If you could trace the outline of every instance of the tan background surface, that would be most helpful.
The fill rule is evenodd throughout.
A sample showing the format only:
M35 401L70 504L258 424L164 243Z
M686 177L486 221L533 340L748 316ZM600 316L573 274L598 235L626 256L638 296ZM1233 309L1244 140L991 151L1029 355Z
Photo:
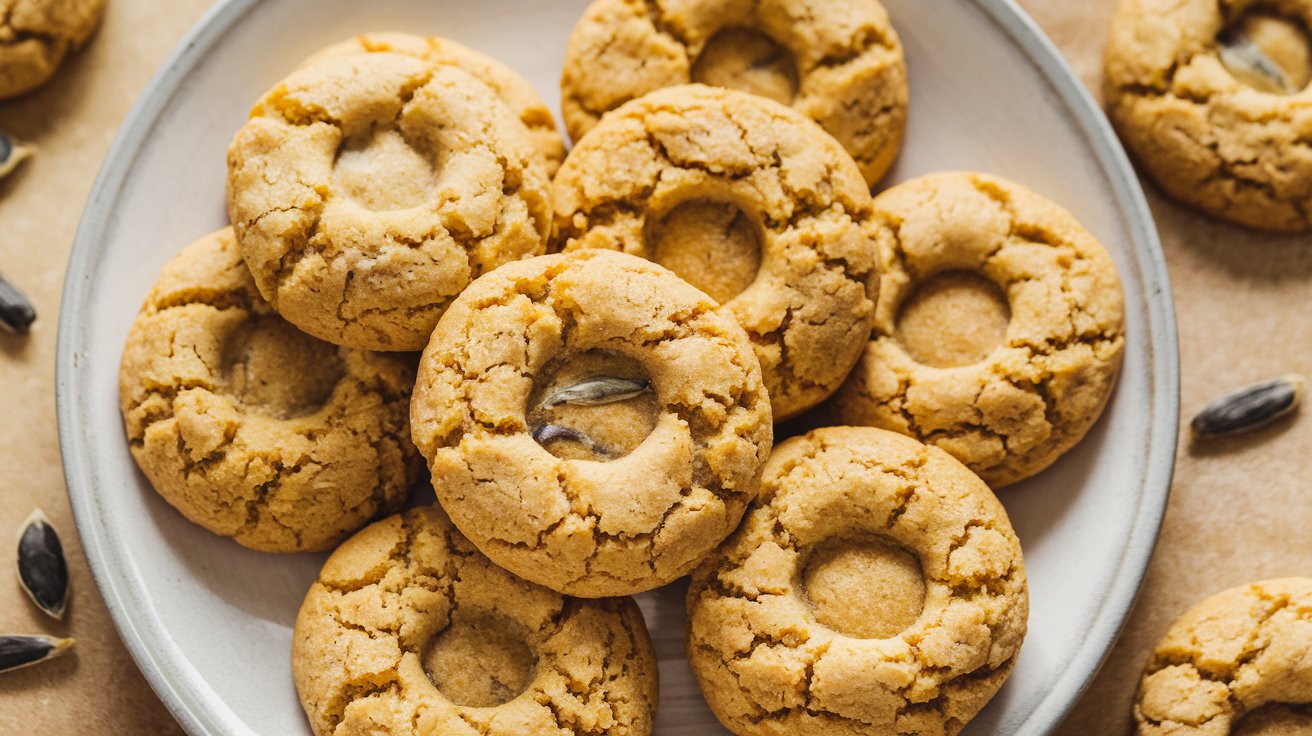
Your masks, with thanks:
M108 145L134 100L177 41L209 4L207 0L111 0L104 26L87 51L72 60L54 82L35 93L0 105L0 127L41 146L40 155L0 185L0 271L31 295L40 316L29 338L0 335L0 434L4 449L0 456L0 540L40 504L63 533L72 569L73 598L67 622L53 625L27 603L16 582L0 583L0 631L76 635L75 654L36 668L0 675L0 733L73 734L92 728L103 736L180 733L134 666L115 633L78 546L62 481L54 414L54 346L62 277L79 214ZM1059 734L1066 736L1126 733L1137 673L1154 641L1189 604L1219 589L1262 577L1312 574L1312 418L1304 416L1205 452L1181 446L1174 490L1160 543L1136 609L1102 673ZM1259 236L1207 221L1164 200L1148 187L1172 279L1180 329L1184 415L1188 417L1214 396L1249 382L1290 371L1312 373L1312 238ZM1112 0L1021 0L1096 91ZM12 565L12 552L4 551L0 566Z

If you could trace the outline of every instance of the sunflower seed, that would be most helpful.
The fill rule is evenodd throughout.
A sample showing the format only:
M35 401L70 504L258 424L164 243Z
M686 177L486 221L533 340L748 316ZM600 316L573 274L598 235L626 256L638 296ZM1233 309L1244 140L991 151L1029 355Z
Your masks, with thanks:
M1236 30L1228 30L1220 36L1220 50L1219 55L1222 62L1239 80L1263 91L1275 93L1287 94L1296 91L1287 74L1260 46L1245 34Z
M0 130L0 180L10 173L25 159L31 156L35 151L35 147L18 141L5 131Z
M16 334L24 334L36 318L34 307L24 295L0 275L0 326Z
M541 425L534 426L530 432L535 441L544 446L552 442L560 440L582 444L595 454L605 457L612 458L616 456L614 452L578 430L560 425L548 423Z
M1276 379L1249 386L1211 403L1192 419L1190 426L1194 434L1199 437L1215 437L1239 433L1262 426L1294 410L1300 401L1306 380L1303 376L1291 374Z
M36 664L58 656L74 645L75 640L71 638L58 639L42 635L34 636L13 635L9 636L0 636L0 672L12 670Z
M541 407L547 409L563 404L597 405L620 401L637 396L651 389L650 382L646 380L608 376L595 376L568 387L559 390L549 396L542 402Z
M62 620L66 610L69 588L68 570L61 543L57 534L40 508L32 512L21 529L18 542L18 570L20 582L23 588L36 605L52 617Z

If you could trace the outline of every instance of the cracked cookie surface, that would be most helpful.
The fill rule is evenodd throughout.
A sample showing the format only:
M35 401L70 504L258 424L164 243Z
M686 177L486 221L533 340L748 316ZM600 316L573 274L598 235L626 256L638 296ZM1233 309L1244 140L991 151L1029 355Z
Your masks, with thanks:
M0 0L0 99L16 96L41 86L52 77L68 54L80 48L99 25L106 0Z
M603 248L623 251L666 264L722 302L751 338L763 371L776 421L783 421L823 401L842 383L858 358L874 323L878 287L877 252L871 236L871 202L859 173L837 142L804 117L785 107L753 95L700 85L660 89L611 113L575 146L553 183L553 249Z
M1312 578L1284 578L1257 582L1223 591L1199 603L1176 621L1155 649L1147 665L1137 694L1134 714L1139 736L1227 736L1231 734L1298 734L1312 732L1312 616Z
M442 318L423 357L412 403L413 438L430 465L438 498L455 523L485 554L517 575L572 595L592 597L633 593L663 585L687 572L735 528L755 492L772 437L769 400L747 335L714 301L666 270L637 257L600 249L534 258L505 266L470 285ZM622 450L604 458L563 452L533 424L544 383L575 365L577 378L592 373L591 362L611 370L639 370L651 388L628 400L604 405L568 407L564 430L605 432L599 439ZM648 431L638 436L616 436L617 424L638 424ZM577 424L602 413L593 425Z
M903 183L875 197L882 279L875 328L857 367L826 407L837 423L875 426L906 434L950 452L996 489L1038 473L1076 444L1100 416L1114 385L1124 349L1124 304L1120 281L1111 258L1099 242L1066 210L1011 181L974 173L940 173ZM949 279L981 282L969 288L970 299L938 298L929 290L963 290ZM1000 295L995 309L987 306L992 298L981 286ZM999 318L981 321L981 313Z
M120 401L131 453L158 493L193 522L256 550L283 552L326 550L380 513L395 511L404 502L420 469L420 459L410 440L407 409L415 369L410 358L342 348L311 338L281 319L260 296L238 252L231 230L226 228L192 243L164 268L132 326L124 350L120 372Z
M362 34L320 50L301 65L309 66L325 58L342 55L385 52L409 55L434 64L455 66L469 73L492 89L501 100L515 113L528 129L534 146L542 158L548 176L554 175L565 155L565 144L549 108L529 83L520 75L499 61L449 39L436 36L425 37L396 32Z
M284 318L320 339L366 350L420 350L444 309L473 279L501 264L543 251L549 227L549 179L526 127L489 87L455 66L432 64L407 55L380 52L332 56L292 73L258 101L247 124L236 135L228 151L228 208L243 254L262 294Z
M896 433L870 428L823 428L780 444L766 465L760 494L739 528L694 575L688 594L689 622L688 657L702 691L722 724L740 736L811 734L910 734L932 736L956 734L992 697L1010 674L1027 628L1028 590L1020 546L1002 506L981 480L948 454Z
M587 9L570 34L561 82L564 120L571 136L577 142L607 112L658 88L700 82L763 95L789 106L820 124L847 149L870 187L882 178L901 147L906 122L908 91L902 47L884 8L875 0L694 0L686 3L663 0L597 0Z
M328 559L300 609L293 634L292 669L298 693L316 736L582 736L645 736L650 735L659 692L656 659L640 610L630 598L580 601L517 578L492 563L455 529L440 507L413 510L376 522L346 542Z
M1122 0L1115 16L1106 55L1105 90L1109 113L1122 139L1152 177L1173 198L1218 217L1248 227L1280 231L1305 231L1312 226L1312 86L1304 85L1285 94L1253 87L1225 65L1220 37L1242 25L1246 15L1254 11L1275 11L1299 25L1306 56L1307 29L1312 27L1312 2L1293 0L1259 4L1248 0Z

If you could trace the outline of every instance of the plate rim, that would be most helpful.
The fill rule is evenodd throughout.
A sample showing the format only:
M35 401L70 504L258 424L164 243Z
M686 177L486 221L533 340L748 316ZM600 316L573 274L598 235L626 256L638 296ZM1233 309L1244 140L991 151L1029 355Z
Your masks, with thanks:
M1142 586L1158 538L1170 493L1179 428L1179 374L1178 339L1168 274L1158 234L1140 182L1102 110L1056 46L1014 0L970 0L1027 57L1068 112L1092 150L1131 238L1128 253L1145 286L1146 328L1152 416L1144 462L1143 487L1126 547L1087 636L1062 674L1016 731L1016 736L1041 736L1057 728L1092 682L1115 643ZM168 103L213 45L249 9L263 0L221 0L199 18L142 92L116 134L87 199L69 257L61 301L56 348L56 413L63 472L76 526L92 576L126 648L147 681L186 732L199 736L253 732L230 713L216 713L177 668L176 653L160 649L144 629L153 623L133 568L125 567L105 538L105 514L85 480L91 472L81 421L83 410L75 395L79 362L86 288L104 247L100 237L114 216L111 206L119 197L128 172Z

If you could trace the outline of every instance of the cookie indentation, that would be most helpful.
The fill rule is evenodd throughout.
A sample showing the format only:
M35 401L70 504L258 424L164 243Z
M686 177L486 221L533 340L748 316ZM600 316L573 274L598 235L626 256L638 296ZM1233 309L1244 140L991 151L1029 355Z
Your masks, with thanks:
M592 350L558 357L545 368L529 402L528 417L531 434L546 450L559 458L604 461L617 459L631 453L654 429L661 409L646 372L641 363L627 356L605 350Z
M284 419L312 414L328 401L334 388L344 375L344 369L335 346L309 336L275 315L266 315L251 320L227 338L224 344L222 370L224 391L248 410Z
M921 284L902 306L897 319L896 338L913 358L924 365L941 368L970 365L982 360L1005 341L1010 312L1006 296L996 284L980 275L966 271L948 271L939 274Z
M882 537L872 536L867 538L830 540L813 552L801 576L806 596L819 623L850 637L866 639L880 639L895 636L913 624L920 615L924 605L925 581L919 561L910 551Z
M798 77L795 59L789 51L769 36L754 29L732 26L717 32L707 43L691 69L692 82L733 89L765 97L787 105L792 105L797 91Z
M1260 91L1277 94L1293 94L1306 88L1312 80L1312 46L1307 29L1301 21L1281 16L1264 9L1256 9L1245 13L1222 30L1217 39L1220 49L1220 59L1233 76L1241 82Z
M433 638L423 655L423 667L436 687L455 704L470 707L494 707L509 702L527 689L535 674L537 658L528 643L522 627L500 616L486 615L460 616L448 627Z
M336 190L367 209L380 212L410 209L434 200L437 189L436 153L428 142L423 140L408 140L395 128L369 132L345 141L337 156L333 171L333 181Z
M1234 736L1294 736L1312 733L1312 705L1271 704L1251 711L1238 721L1233 730Z
M756 222L738 207L730 203L701 200L691 200L675 207L659 219L649 221L647 236L648 246L654 261L669 269L719 302L724 303L746 290L756 279L761 263L761 234Z

